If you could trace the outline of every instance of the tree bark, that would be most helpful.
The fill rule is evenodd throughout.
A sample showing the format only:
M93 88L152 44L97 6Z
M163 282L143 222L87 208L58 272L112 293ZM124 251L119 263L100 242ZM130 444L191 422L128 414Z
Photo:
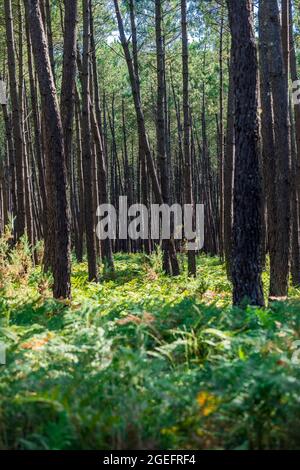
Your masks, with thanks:
M276 199L276 223L274 227L275 234L273 264L271 268L270 291L270 298L286 297L288 293L290 266L291 244L291 150L289 104L288 81L285 65L287 60L283 51L279 10L277 0L262 0L261 5L266 20L263 27L266 29L270 72L270 79L273 102L274 136L275 148L275 166L276 170L275 187L273 191L273 195Z
M232 37L233 57L233 72L235 92L235 119L236 153L234 199L233 252L232 264L233 300L234 305L241 305L245 303L260 306L264 305L264 300L261 275L262 274L261 263L261 183L259 159L259 148L258 144L259 136L257 86L258 70L252 11L250 0L227 0L229 12L229 20Z
M50 169L53 183L52 187L53 191L54 212L55 247L53 271L54 279L53 293L55 298L68 298L71 294L71 289L70 276L71 272L70 257L70 220L67 193L67 177L62 124L49 55L47 41L38 0L28 0L24 2L28 13L29 25L36 67L42 99L42 110L45 121L45 129L48 146L49 169Z

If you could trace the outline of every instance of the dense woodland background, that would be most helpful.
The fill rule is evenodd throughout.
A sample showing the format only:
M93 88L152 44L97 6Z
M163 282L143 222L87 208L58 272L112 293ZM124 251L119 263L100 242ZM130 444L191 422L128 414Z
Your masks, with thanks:
M153 251L158 244L148 241L99 243L95 237L96 209L99 204L110 202L117 208L120 195L127 195L130 203L204 203L206 211L205 226L205 251L226 261L235 288L234 301L239 302L246 296L257 305L262 303L260 283L261 268L266 264L266 253L270 253L271 271L270 296L286 297L291 263L293 285L300 284L299 213L299 170L300 136L299 105L294 107L289 96L290 84L298 79L297 60L298 2L235 2L137 2L32 2L3 2L2 21L2 76L8 84L9 105L3 105L1 159L1 231L14 219L14 241L26 234L31 246L43 239L45 247L44 266L54 272L54 295L67 298L70 294L70 248L80 262L87 251L90 280L98 280L97 260L101 257L107 267L113 270L113 251ZM164 271L177 276L179 268L175 253L179 247L172 242L162 241ZM252 147L248 158L235 147L235 137ZM189 273L196 275L195 253L189 253ZM254 107L252 116L242 116L244 108ZM249 143L247 133L253 132L253 143ZM253 56L248 48L255 40ZM259 53L259 71L256 62L256 48ZM255 286L241 287L256 282Z
M0 76L7 89L7 102L3 102L0 120L0 336L8 345L8 362L2 377L0 411L0 448L300 448L300 420L298 402L300 379L295 352L299 335L300 255L300 109L293 85L300 77L300 0L71 0L0 0ZM118 208L119 196L128 196L128 204L205 204L205 245L201 253L187 251L185 242L171 240L98 240L96 208L106 202Z

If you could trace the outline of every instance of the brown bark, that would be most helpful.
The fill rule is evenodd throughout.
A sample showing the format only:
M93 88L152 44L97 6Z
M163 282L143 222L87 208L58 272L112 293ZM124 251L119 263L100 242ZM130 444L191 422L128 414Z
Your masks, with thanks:
M45 121L45 129L48 146L49 167L51 174L53 194L54 214L55 247L53 271L54 281L53 292L55 298L65 298L70 297L71 293L70 275L71 273L70 258L70 230L69 211L67 193L67 183L66 164L64 150L63 133L61 120L49 55L47 41L38 0L29 0L24 3L28 13L29 25L36 67L42 99L42 110Z

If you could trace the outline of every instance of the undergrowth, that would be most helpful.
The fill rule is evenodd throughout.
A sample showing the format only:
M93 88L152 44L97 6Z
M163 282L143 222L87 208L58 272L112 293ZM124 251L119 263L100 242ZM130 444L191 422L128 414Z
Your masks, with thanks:
M160 273L158 256L116 255L116 273L103 276L100 284L87 283L87 264L74 264L72 279L73 299L69 302L57 302L50 298L51 279L32 264L26 239L13 250L8 248L9 236L0 242L0 341L6 345L6 365L0 367L0 449L261 449L300 448L300 366L296 349L300 335L300 292L294 289L289 301L271 304L267 309L249 308L243 311L231 307L231 285L227 280L224 267L218 259L201 256L198 261L198 280L188 279L184 274L173 280ZM265 273L265 285L269 276Z

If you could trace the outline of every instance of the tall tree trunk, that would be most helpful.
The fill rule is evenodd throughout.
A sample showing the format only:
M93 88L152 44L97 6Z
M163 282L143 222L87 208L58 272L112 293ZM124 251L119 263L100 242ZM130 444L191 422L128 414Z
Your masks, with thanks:
M90 4L89 0L83 0L83 50L82 73L82 147L83 169L85 200L85 215L86 237L89 277L89 281L98 281L98 272L96 250L96 243L94 221L94 207L92 181L92 153L91 149L92 145L91 132L90 97L90 13Z
M184 169L185 191L185 204L187 205L194 206L192 186L192 166L190 142L191 138L191 123L189 99L189 55L188 42L187 19L187 4L186 0L181 0L181 20L182 42L182 61L183 83L183 97L184 139ZM188 272L190 276L196 276L197 267L196 266L196 256L194 250L188 250Z
M74 112L75 106L75 88L76 66L76 52L77 30L77 14L78 4L77 0L70 1L64 0L65 9L64 26L64 44L62 78L61 101L61 110L62 122L64 133L64 140L65 158L67 163L67 167L69 175L69 185L71 180L70 176L71 172L72 145Z
M99 204L108 204L107 173L106 158L104 145L103 142L101 112L100 105L99 88L96 55L96 49L94 34L94 24L92 12L92 5L90 0L91 22L91 39L92 61L93 75L94 91L95 111L92 105L91 110L92 126L96 150L98 175L98 182ZM105 269L111 272L114 271L114 261L111 240L107 238L106 240L102 241L101 245L102 257Z
M299 287L300 285L300 105L294 105L294 117L295 137L296 143L295 156L292 167L293 181L293 227L292 260L292 282L294 286ZM293 31L293 25L292 2L290 0L289 5L290 3L290 70L292 82L296 82L298 79L296 54Z
M142 152L146 159L147 165L152 182L153 189L157 203L163 205L164 203L152 153L146 129L144 114L142 106L137 78L135 72L133 63L125 33L123 21L119 6L119 0L114 0L115 9L118 25L120 37L128 69L132 90L137 120L139 137L141 141ZM179 275L179 266L176 254L175 245L171 239L170 242L169 248L173 274L174 275Z
M10 209L12 214L15 214L17 209L16 191L15 186L16 188L15 179L15 158L13 136L11 118L8 112L7 105L2 105L3 115L5 127L6 136L7 144L8 159L9 177L9 187L10 191L11 201Z
M10 90L12 109L12 124L14 141L16 173L17 193L17 211L15 215L16 218L15 227L16 236L18 240L25 232L25 213L24 190L23 181L24 183L23 166L23 143L20 110L20 105L18 93L17 78L15 52L15 45L13 19L12 7L11 0L4 0L6 33L8 58L8 66L10 86Z
M133 64L137 82L138 93L140 98L140 79L139 72L138 49L137 31L136 24L135 0L129 0L129 5L130 19L132 39L132 52ZM138 139L139 153L138 157L139 159L138 163L141 168L141 179L146 183L148 175L146 163L146 159L144 154L143 143L140 133L139 132ZM142 184L141 191L141 196L140 200L147 208L149 204L149 199L148 184ZM149 254L151 250L151 243L149 239L147 240L143 240L143 247L146 254Z
M70 276L71 272L70 257L70 220L67 193L67 179L62 126L59 108L49 55L47 41L44 29L40 8L38 0L29 0L24 2L28 13L29 25L36 67L42 99L42 110L45 121L45 131L47 136L49 165L52 174L54 211L55 247L53 271L54 279L53 293L55 298L68 298L71 294L71 289Z
M290 128L289 105L288 80L287 73L285 69L288 60L283 51L279 10L277 0L261 0L261 7L264 12L265 23L263 27L266 29L270 74L270 79L273 102L274 134L275 150L275 166L276 170L275 187L273 190L273 195L276 199L276 223L274 226L275 237L274 246L274 254L272 257L273 264L271 268L270 291L270 297L286 297L288 293L290 266L291 242L291 151Z
M270 267L272 280L276 275L275 265L276 237L276 217L277 219L276 198L274 192L274 183L276 179L275 137L274 130L274 122L272 102L272 94L270 72L270 66L268 52L269 36L267 24L267 11L264 4L260 0L259 11L259 46L260 68L260 85L261 107L262 111L261 118L262 150L264 186L267 210L267 247L270 258Z
M45 180L45 174L43 164L42 148L41 129L41 125L39 117L38 100L37 93L32 56L32 48L29 28L28 13L26 8L25 11L26 34L27 42L27 51L28 63L29 79L30 89L31 107L33 120L34 140L34 147L35 159L37 163L39 189L41 194L42 204L42 217L43 235L46 236L48 229L47 202Z
M231 47L231 53L229 69L229 86L228 99L227 120L226 149L224 163L224 247L226 266L228 278L231 279L232 259L232 235L233 213L233 199L234 177L235 144L234 125L234 114L235 110L234 101L233 63L233 52Z
M224 260L224 239L225 237L224 232L225 228L224 213L224 183L224 123L224 102L223 104L224 96L224 89L223 91L224 83L223 60L223 45L224 23L224 13L223 0L221 0L221 19L220 28L219 51L219 67L220 71L219 96L219 178L220 182L219 187L220 194L219 195L219 201L220 209L219 207L220 218L220 254L221 260Z
M261 263L261 183L259 159L259 147L258 143L259 135L258 116L257 83L258 74L257 57L252 15L251 0L227 0L230 26L232 36L233 58L233 72L235 92L235 110L236 161L235 172L234 202L233 248L232 267L233 293L233 304L240 305L247 303L260 306L264 305L264 300L261 275L262 274Z
M156 35L156 46L157 68L157 106L156 113L157 117L156 121L157 137L157 155L160 172L160 176L162 196L165 204L169 204L170 200L169 193L169 177L166 151L165 108L166 93L164 75L165 77L164 63L165 65L162 25L162 4L161 0L155 0L155 13ZM162 240L163 258L163 269L166 274L171 274L171 269L169 251L169 240Z

